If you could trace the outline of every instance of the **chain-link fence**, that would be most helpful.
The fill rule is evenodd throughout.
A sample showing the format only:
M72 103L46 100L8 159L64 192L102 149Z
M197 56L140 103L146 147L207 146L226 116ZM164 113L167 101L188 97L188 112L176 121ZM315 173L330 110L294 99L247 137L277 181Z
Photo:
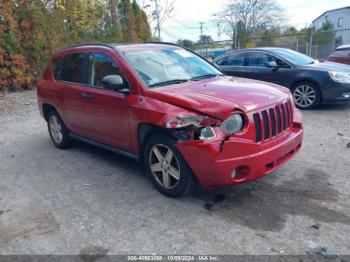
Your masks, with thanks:
M337 46L344 44L350 44L350 29L344 29L342 30L307 32L300 32L280 34L265 34L255 37L250 37L243 39L237 39L236 44L232 41L221 41L209 43L202 43L196 44L191 47L194 51L203 56L210 59L214 58L231 50L256 47L279 47L288 48L310 56L316 59L322 59L327 57L334 51Z

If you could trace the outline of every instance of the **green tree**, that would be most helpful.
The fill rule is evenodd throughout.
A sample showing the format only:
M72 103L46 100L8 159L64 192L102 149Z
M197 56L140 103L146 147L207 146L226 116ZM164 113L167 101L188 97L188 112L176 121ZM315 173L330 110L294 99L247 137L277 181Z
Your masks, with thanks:
M199 41L198 39L198 43L204 43L206 44L214 42L213 38L209 35L201 35Z
M130 0L120 0L119 5L120 20L122 28L123 40L126 42L136 42L139 40L138 39L136 31L136 27L135 18Z
M136 1L124 0L0 0L0 92L5 93L9 90L21 90L33 86L40 77L50 55L57 49L74 43L95 42L129 42L146 41L151 39L150 27L145 12L137 5Z
M321 28L316 31L314 36L315 40L315 43L318 45L330 45L334 43L335 39L334 25L333 24L330 20L327 20L327 21L323 23Z
M151 39L151 33L149 25L147 19L147 17L144 11L140 9L140 8L136 0L133 0L132 5L133 14L135 18L135 28L138 40L141 41L147 41Z
M38 76L41 72L46 63L47 56L49 55L48 48L48 39L45 33L49 30L47 27L48 21L47 12L44 5L42 1L38 0L21 0L16 2L22 8L15 8L15 17L18 24L19 31L18 35L18 39L22 50L30 67L31 72L33 76Z
M0 92L5 95L9 90L17 90L25 88L32 84L33 78L30 71L30 67L26 60L26 58L23 53L19 39L19 33L20 33L16 19L15 12L17 6L14 1L2 1L0 4L0 15L1 19L0 34Z
M177 41L177 44L186 48L191 49L192 49L195 43L193 41L186 39L181 40L181 39Z

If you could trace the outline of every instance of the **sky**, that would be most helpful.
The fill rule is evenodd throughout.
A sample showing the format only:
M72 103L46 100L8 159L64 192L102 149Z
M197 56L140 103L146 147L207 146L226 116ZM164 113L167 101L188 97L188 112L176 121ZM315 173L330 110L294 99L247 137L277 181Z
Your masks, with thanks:
M162 40L165 41L175 42L179 39L189 39L194 41L198 40L200 33L200 22L204 22L203 27L203 33L212 36L214 40L224 40L228 38L222 31L222 24L220 28L221 35L218 37L218 29L217 22L215 22L215 14L221 11L229 0L176 0L174 10L171 17L162 25ZM300 28L312 22L316 18L324 12L328 10L350 5L349 0L275 0L285 9L286 17L286 23L294 26ZM161 2L165 0L160 0Z

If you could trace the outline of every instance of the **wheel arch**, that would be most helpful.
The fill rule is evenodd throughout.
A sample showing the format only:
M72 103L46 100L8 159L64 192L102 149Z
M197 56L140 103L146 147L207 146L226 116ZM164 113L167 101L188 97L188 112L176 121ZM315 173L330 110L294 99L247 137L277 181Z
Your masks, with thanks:
M138 144L139 156L141 160L143 156L143 147L146 142L152 135L161 134L165 135L171 138L176 139L176 138L169 129L159 126L147 123L140 123L138 126Z
M48 121L48 117L49 113L53 111L54 112L58 113L54 105L47 103L43 103L42 108L43 115L45 120Z
M294 89L298 84L303 83L310 83L316 86L316 89L317 87L320 94L321 104L323 100L323 96L322 91L320 87L320 84L315 81L314 79L308 78L302 78L297 80L291 85L291 89L292 93Z

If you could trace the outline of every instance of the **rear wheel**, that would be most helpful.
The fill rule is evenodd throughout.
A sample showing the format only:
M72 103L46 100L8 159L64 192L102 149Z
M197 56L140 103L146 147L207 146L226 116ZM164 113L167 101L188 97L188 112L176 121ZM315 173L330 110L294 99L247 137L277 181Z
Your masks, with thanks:
M294 86L292 92L296 106L301 109L312 109L318 107L321 103L321 93L319 89L315 84L308 82L301 82Z
M176 142L175 140L163 135L156 135L147 140L144 150L144 157L145 167L148 175L155 186L162 194L172 197L177 197L185 195L191 191L194 179L191 171L181 154L175 146Z
M60 117L55 111L51 111L48 115L47 120L48 128L51 139L54 144L57 148L64 149L69 148L71 145L71 140L69 136L69 132Z

